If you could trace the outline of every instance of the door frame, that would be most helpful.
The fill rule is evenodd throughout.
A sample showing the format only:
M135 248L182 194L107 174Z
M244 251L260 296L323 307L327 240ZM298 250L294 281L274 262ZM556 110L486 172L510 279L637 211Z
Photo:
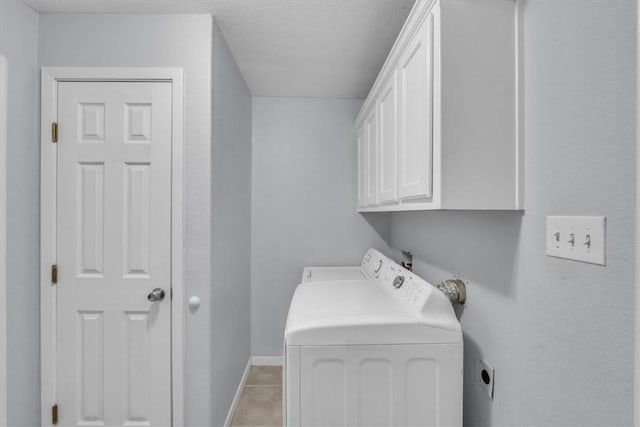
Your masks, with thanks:
M172 294L171 307L172 311L171 342L172 424L176 427L184 425L184 303L184 272L183 247L184 225L184 162L183 68L127 68L43 67L41 73L41 153L40 228L41 232L40 253L40 302L41 406L41 425L51 425L51 407L56 404L56 286L52 286L50 278L52 265L56 263L56 204L57 144L52 143L51 132L52 123L57 122L58 82L167 82L172 84L172 112L171 237L171 272Z
M6 268L7 264L6 255L6 234L7 196L6 198L7 186L6 158L7 152L7 128L8 122L7 118L8 96L7 74L8 72L7 62L4 56L0 55L0 426L8 424L7 413L7 321L7 306L6 302L7 292L7 279Z

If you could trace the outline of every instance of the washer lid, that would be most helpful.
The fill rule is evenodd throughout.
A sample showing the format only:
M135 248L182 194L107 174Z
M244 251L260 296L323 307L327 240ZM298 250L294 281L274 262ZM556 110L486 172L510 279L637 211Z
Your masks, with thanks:
M453 320L444 321L423 316L418 316L377 284L374 280L326 282L321 286L310 284L302 284L297 287L290 306L285 332L286 345L335 345L457 343L462 342L461 330L453 312L448 313L436 312L435 316L453 316Z

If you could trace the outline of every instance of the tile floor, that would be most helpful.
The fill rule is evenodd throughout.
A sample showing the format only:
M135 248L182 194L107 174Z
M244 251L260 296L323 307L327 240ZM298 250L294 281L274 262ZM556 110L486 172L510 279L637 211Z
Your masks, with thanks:
M258 426L263 427L267 426L272 427L276 426L280 427L283 425L282 404L282 367L278 366L253 366L250 371L246 384L242 392L236 411L232 420L232 426L237 427Z

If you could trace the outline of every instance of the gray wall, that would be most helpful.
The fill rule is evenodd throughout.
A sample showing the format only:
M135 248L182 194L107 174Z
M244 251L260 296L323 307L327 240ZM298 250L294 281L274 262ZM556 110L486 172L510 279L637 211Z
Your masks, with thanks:
M187 295L201 296L202 308L187 318L186 412L188 425L217 425L222 420L248 353L247 280L251 281L251 354L263 356L281 355L282 335L288 304L304 264L356 264L370 245L388 253L389 238L394 249L414 251L416 272L435 283L455 273L470 281L468 308L459 312L465 333L465 417L467 425L631 425L633 404L633 264L635 117L635 2L631 0L524 0L525 24L526 181L525 214L486 212L397 213L389 216L356 214L355 147L352 123L362 101L353 100L276 98L254 98L251 120L246 89L209 16L82 15L44 14L40 19L40 61L42 65L129 66L177 66L186 69L186 253ZM38 243L37 52L38 16L18 0L0 1L0 52L8 56L10 73L9 180L9 420L12 425L38 425L39 378L37 253ZM590 214L608 216L608 266L601 267L549 258L544 255L546 214ZM496 367L496 396L491 403L472 382L473 363L480 354ZM246 178L251 155L246 144L253 121L253 162L251 183ZM223 269L229 261L239 273ZM251 278L245 267L251 253ZM252 242L248 240L250 212ZM246 195L251 185L251 207Z
M362 100L292 98L257 98L253 99L252 238L251 264L252 284L252 355L257 356L281 356L285 321L291 296L301 277L303 265L330 265L359 264L365 251L371 246L388 253L389 224L386 215L375 214L364 216L357 214L355 131L353 121L361 105Z
M631 425L633 412L634 222L636 5L633 0L524 0L526 182L525 213L433 212L393 214L391 221L392 246L397 250L408 249L414 252L415 271L434 283L456 274L470 282L468 307L460 312L465 338L465 424L483 426L596 426ZM545 216L556 215L605 215L608 220L606 267L545 257ZM473 364L481 354L496 368L495 399L491 403L472 380Z
M187 425L211 425L212 378L211 341L213 334L211 324L211 219L211 177L212 69L212 17L205 15L139 15L97 14L42 14L40 20L40 62L44 66L155 66L184 68L185 88L185 224L185 252L186 297L197 294L203 302L198 313L187 312L186 323L185 418ZM37 348L30 349L22 354L32 354ZM31 162L38 157L34 154Z
M8 182L7 243L8 255L7 266L8 287L7 292L8 362L8 421L10 425L31 426L39 424L39 319L38 248L39 168L38 113L39 109L38 58L38 15L19 0L1 0L0 5L0 53L6 57L8 62L8 129L7 174Z
M211 217L212 222L211 259L212 278L211 301L212 332L211 343L212 384L213 388L211 405L213 426L222 426L250 355L250 267L247 262L251 252L251 155L252 99L246 84L228 48L218 26L214 21L213 31L213 116L212 175L211 179L212 195Z

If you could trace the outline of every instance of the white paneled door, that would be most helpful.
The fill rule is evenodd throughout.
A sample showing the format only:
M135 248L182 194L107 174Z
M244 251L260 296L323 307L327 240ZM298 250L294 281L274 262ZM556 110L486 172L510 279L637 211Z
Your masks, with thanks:
M57 258L58 276L56 353L58 424L65 426L169 426L171 422L171 193L172 97L171 82L62 82L58 84Z

